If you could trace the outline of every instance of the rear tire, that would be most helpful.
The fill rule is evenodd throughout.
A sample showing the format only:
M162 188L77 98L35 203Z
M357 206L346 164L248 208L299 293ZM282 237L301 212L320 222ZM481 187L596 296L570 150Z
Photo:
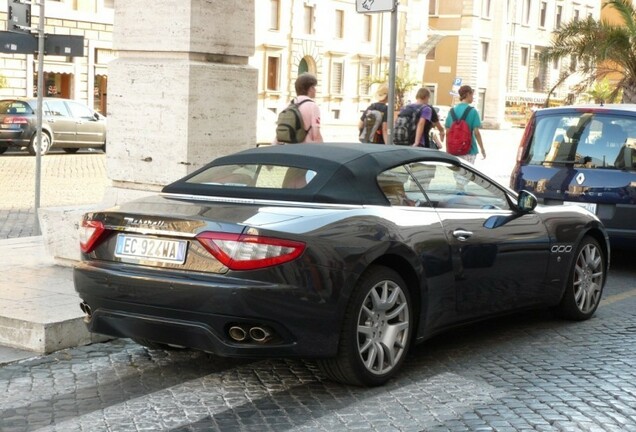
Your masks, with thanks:
M51 145L51 139L47 132L42 131L42 140L40 152L41 155L45 155L50 149ZM34 156L36 155L37 138L37 134L34 134L27 149L29 153Z
M317 361L321 369L330 379L343 383L362 386L381 386L398 373L408 351L414 323L411 300L407 286L398 273L386 267L376 266L369 268L361 278L353 293L345 313L337 354L335 358Z
M606 277L606 262L604 254L598 242L590 237L584 237L576 250L575 257L570 270L567 285L561 302L557 308L557 313L564 318L574 320L585 320L591 318L595 312L600 302Z

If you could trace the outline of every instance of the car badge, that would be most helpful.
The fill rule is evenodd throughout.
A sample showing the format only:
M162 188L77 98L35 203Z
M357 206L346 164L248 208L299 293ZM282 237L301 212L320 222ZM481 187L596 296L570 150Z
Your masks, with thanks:
M582 185L585 180L585 175L583 173L579 173L576 177L576 182L580 185Z

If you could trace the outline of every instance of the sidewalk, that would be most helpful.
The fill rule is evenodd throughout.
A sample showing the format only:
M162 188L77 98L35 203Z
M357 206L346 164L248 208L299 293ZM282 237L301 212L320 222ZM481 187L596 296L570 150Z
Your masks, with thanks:
M19 359L43 354L70 347L86 344L95 340L86 329L83 322L83 314L78 306L80 301L74 290L72 279L72 267L58 266L45 251L41 236L0 240L0 309L0 364Z

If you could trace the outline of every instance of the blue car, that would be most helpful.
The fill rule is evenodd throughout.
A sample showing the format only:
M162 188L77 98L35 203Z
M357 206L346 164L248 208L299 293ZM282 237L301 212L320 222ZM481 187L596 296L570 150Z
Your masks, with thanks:
M599 217L607 229L613 247L636 248L636 104L605 105L570 106L537 110L530 119L519 147L516 165L511 176L511 188L517 191L524 190L532 192L543 205L574 205L583 207Z

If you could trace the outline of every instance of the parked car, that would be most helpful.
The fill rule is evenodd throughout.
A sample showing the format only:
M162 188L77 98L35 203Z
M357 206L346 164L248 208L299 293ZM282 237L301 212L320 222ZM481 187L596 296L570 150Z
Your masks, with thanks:
M58 98L43 98L43 105L41 154L45 154L52 148L61 148L68 153L75 153L81 148L99 148L105 151L106 143L106 118L80 102ZM30 154L35 155L37 142L37 98L21 99L0 99L0 154L4 153L8 148L26 148Z
M596 216L578 207L540 207L528 191L517 193L500 185L460 159L442 152L404 146L349 144L301 144L255 148L219 158L187 176L164 187L160 195L139 199L112 209L85 213L80 229L81 261L74 269L74 280L89 331L119 337L129 337L146 347L192 347L226 357L315 357L325 374L333 380L356 385L381 385L399 371L410 346L453 326L532 307L553 307L564 317L576 320L590 319L599 304L609 264L609 245L604 227Z
M599 217L607 229L613 246L636 248L636 105L620 104L616 105L604 105L570 106L537 110L530 119L519 147L517 161L511 176L510 186L516 190L527 190L533 192L544 205L575 205L584 207Z

